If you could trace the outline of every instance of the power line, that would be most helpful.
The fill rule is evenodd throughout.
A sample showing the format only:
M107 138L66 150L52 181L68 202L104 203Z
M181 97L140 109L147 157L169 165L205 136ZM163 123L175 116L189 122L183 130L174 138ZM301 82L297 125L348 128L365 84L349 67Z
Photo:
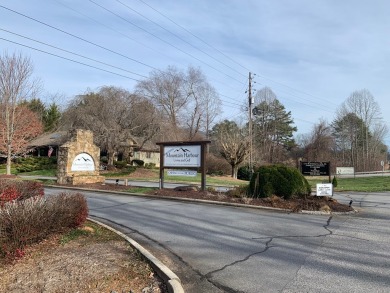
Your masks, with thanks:
M142 62L117 52L110 49L87 40L71 33L67 32L63 30L36 19L6 7L2 5L0 5L0 7L7 10L36 22L53 29L75 38L92 45L107 51L125 58L145 66L154 69L154 70L158 70L158 69L154 67Z
M107 70L91 65L81 62L65 57L52 53L36 48L26 45L0 37L0 40L2 40L21 46L40 52L59 58L76 63L82 65L96 69L102 71L119 76L129 79L139 82L139 80L133 78L117 73Z
M55 2L80 15L98 24L127 38L145 47L166 57L170 58L169 56L160 51L148 46L129 36L109 26L108 26L101 22L69 6L64 4L59 1L55 0ZM214 80L213 81L234 89L236 89L230 84L214 79L211 78L210 80ZM159 69L154 69L160 72L164 72L163 71Z
M212 56L200 48L194 45L183 38L179 36L163 26L147 17L143 14L132 8L126 4L119 0L115 0L117 2L124 6L128 9L134 12L140 16L156 25L177 38L182 41L211 58L221 64L241 75L245 77L247 76L243 74L232 67Z
M80 54L69 51L52 45L33 39L16 33L3 29L0 28L0 30L18 36L32 41L61 51L80 57L84 58L88 60L92 61L117 69L142 77L147 78L146 76L136 73L132 71L115 66L95 59L84 56Z
M172 47L186 55L191 57L207 66L224 75L236 81L241 84L242 82L239 80L222 71L207 63L193 55L183 50L169 42L152 33L138 25L121 16L109 9L97 3L92 0L89 0L90 2L112 14L130 24L134 26L152 36L156 38L166 44Z
M137 0L147 6L162 16L167 19L171 22L185 31L197 39L211 48L215 50L228 59L241 67L247 71L250 72L251 70L247 68L224 53L218 49L208 43L196 35L170 18L153 7L144 1L142 0Z
M243 68L247 71L252 71L238 62L233 59L218 49L208 43L201 38L196 35L189 30L178 23L149 4L142 0L137 0L142 3L160 15L188 33L197 39L211 48L215 50L236 64ZM306 95L311 97L319 99L319 98L313 95L287 85L269 78L265 76L259 75L259 77L263 78L270 81L280 85L296 92L298 92ZM305 98L299 97L303 99ZM325 105L320 105L323 106Z
M121 32L97 20L73 8L65 4L60 2L61 1L54 0L54 1L72 11L96 23L120 35L150 50L163 55L164 56L170 58L170 57L162 52L151 47L133 38L128 35Z

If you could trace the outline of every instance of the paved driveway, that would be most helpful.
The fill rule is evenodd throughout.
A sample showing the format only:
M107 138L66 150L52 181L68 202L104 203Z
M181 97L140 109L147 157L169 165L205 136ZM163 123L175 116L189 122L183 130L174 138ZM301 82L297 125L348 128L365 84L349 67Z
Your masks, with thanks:
M365 209L356 215L340 216L290 214L243 208L196 204L139 197L111 195L91 192L82 192L87 196L90 209L90 215L119 229L133 238L154 254L177 274L181 279L186 292L360 292L389 292L390 280L390 255L389 194L341 194L335 196L346 202L353 198L354 206ZM47 193L56 192L50 188Z

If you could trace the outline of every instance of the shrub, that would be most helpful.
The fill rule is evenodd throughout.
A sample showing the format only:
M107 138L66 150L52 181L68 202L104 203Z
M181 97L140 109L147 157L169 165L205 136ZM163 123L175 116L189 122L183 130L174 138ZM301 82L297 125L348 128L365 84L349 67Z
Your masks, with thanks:
M131 161L131 165L136 166L142 166L144 165L144 161L139 159L135 159Z
M106 156L101 156L100 159L101 162L105 164L109 163L108 162L108 157Z
M114 161L114 166L117 168L122 169L126 167L127 166L127 162L125 161Z
M336 176L334 176L332 182L333 187L337 187L338 184Z
M44 194L43 184L39 182L33 181L12 180L6 179L0 179L0 207L4 205L6 201L7 202L15 200L24 200L29 198L38 197L42 197Z
M276 195L288 199L310 194L311 190L310 186L306 179L301 175L297 169L280 165L272 165L270 166L262 166L256 171L250 183L250 192L253 197L269 197L272 195Z
M216 156L210 153L209 153L206 158L207 162L207 174L210 175L216 175L220 176L230 174L231 172L231 167L225 159Z
M250 181L252 173L248 165L244 166L241 166L238 170L237 175L237 179L246 180L246 181Z
M24 158L18 158L16 161L16 168L17 172L29 172L38 170L55 169L56 167L57 162L57 158L55 157L28 157Z
M54 197L50 198L53 201L49 202L53 210L57 210L57 220L56 226L68 228L75 228L81 226L85 221L88 215L88 208L86 200L84 196L80 193L67 193L63 192Z
M31 198L21 201L15 201L6 203L0 210L0 253L4 256L11 258L19 257L26 245L38 242L53 233L66 231L67 229L78 227L84 223L88 215L88 209L86 201L83 195L79 193L62 193L56 196Z
M241 186L236 186L226 192L226 195L232 197L240 198L247 197L249 193L249 186L247 185L239 185Z
M144 163L144 168L149 169L153 169L157 166L156 165L155 163L146 163L145 165Z

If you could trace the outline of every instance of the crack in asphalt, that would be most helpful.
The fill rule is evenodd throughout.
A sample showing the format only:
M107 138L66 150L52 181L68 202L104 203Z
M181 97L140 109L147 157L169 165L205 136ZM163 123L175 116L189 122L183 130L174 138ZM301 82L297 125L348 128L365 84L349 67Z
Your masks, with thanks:
M332 235L334 235L332 230L329 229L330 224L333 217L334 216L330 216L327 221L325 225L323 225L323 228L330 233L326 234L314 236L310 236L313 237L324 237ZM306 257L304 262L303 263L296 271L294 276L291 280L291 281L288 281L281 290L278 290L278 292L283 292L293 280L295 280L299 272L306 262L306 260L311 254ZM306 237L310 237L308 236L303 236ZM320 246L323 244L319 245Z
M265 237L251 238L254 240L265 239L269 239L265 244L265 248L261 251L255 252L249 255L242 259L238 260L226 265L219 269L210 272L205 275L205 278L211 283L215 285L215 286L224 290L227 292L237 292L239 291L235 291L230 288L223 287L218 283L217 282L212 280L214 274L223 271L229 267L236 265L236 264L244 262L256 255L262 254L269 250L270 248L275 247L270 245L271 243L274 239L289 238L301 238L324 237L328 236L333 235L333 231L329 228L333 216L330 216L327 220L326 224L322 227L329 233L312 236L296 236L298 235L290 236L279 236ZM300 270L297 270L297 274L298 272Z
M217 288L225 292L230 293L246 293L242 291L238 291L212 280L210 276L207 276L211 273L206 274L206 275L202 273L187 262L179 255L175 253L175 252L165 245L161 243L147 235L137 230L103 217L98 216L90 214L91 217L99 219L106 221L123 228L130 230L131 231L123 234L138 234L161 247L167 251L180 261L183 264L197 275L199 276L202 281L202 278ZM265 244L267 245L266 249L261 252L257 252L256 254L264 252L270 248L269 243L273 240L271 239ZM244 259L240 261L245 261ZM241 262L238 261L234 263ZM251 256L247 257L250 258Z
M247 260L253 256L264 253L270 248L271 248L270 244L273 240L275 238L271 237L267 237L270 238L265 244L265 248L261 251L255 252L249 255L242 259L238 260L226 265L221 268L210 272L205 275L206 278L211 278L213 274L222 271L231 266L233 266L239 263L247 261Z
M219 272L223 271L229 267L242 263L248 260L252 257L267 252L271 248L276 246L271 246L272 240L280 238L298 238L321 237L325 237L331 235L333 235L333 231L329 229L330 224L332 219L332 216L329 217L326 223L323 227L329 233L312 236L279 236L265 237L251 238L255 240L264 239L270 239L265 243L265 247L263 250L255 252L249 255L244 258L223 266L222 268L204 274L199 271L168 247L147 235L137 230L103 217L100 217L92 214L89 216L96 218L104 220L123 228L128 229L131 231L124 234L138 234L142 236L166 250L176 258L188 268L201 278L205 280L217 288L225 292L230 293L243 293L243 291L238 291L226 286L221 284L213 279L213 275ZM296 273L298 275L299 268Z
M161 247L165 250L167 251L175 257L188 268L191 270L202 279L205 279L214 286L226 292L231 293L239 293L239 292L232 289L211 281L207 278L200 271L196 269L182 258L181 256L177 254L172 250L168 247L147 235L137 230L116 222L109 219L91 214L89 216L106 221L123 228L128 229L132 232L126 232L129 234L138 234Z

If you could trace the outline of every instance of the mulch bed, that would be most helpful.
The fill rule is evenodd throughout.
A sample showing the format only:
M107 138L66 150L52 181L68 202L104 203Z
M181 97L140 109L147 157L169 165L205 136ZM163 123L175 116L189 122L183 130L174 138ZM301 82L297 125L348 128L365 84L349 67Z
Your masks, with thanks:
M313 196L309 196L305 199L301 198L286 200L276 196L265 198L232 197L224 193L220 192L199 191L189 188L190 189L179 190L167 189L153 190L148 193L151 195L155 195L163 197L170 197L207 200L231 203L235 203L286 209L290 210L294 212L299 212L303 210L313 211L334 212L349 212L354 210L347 205L339 203L336 199L325 196L321 197ZM131 192L131 186L118 185L114 184L86 184L74 186L75 187L113 191L124 191Z

